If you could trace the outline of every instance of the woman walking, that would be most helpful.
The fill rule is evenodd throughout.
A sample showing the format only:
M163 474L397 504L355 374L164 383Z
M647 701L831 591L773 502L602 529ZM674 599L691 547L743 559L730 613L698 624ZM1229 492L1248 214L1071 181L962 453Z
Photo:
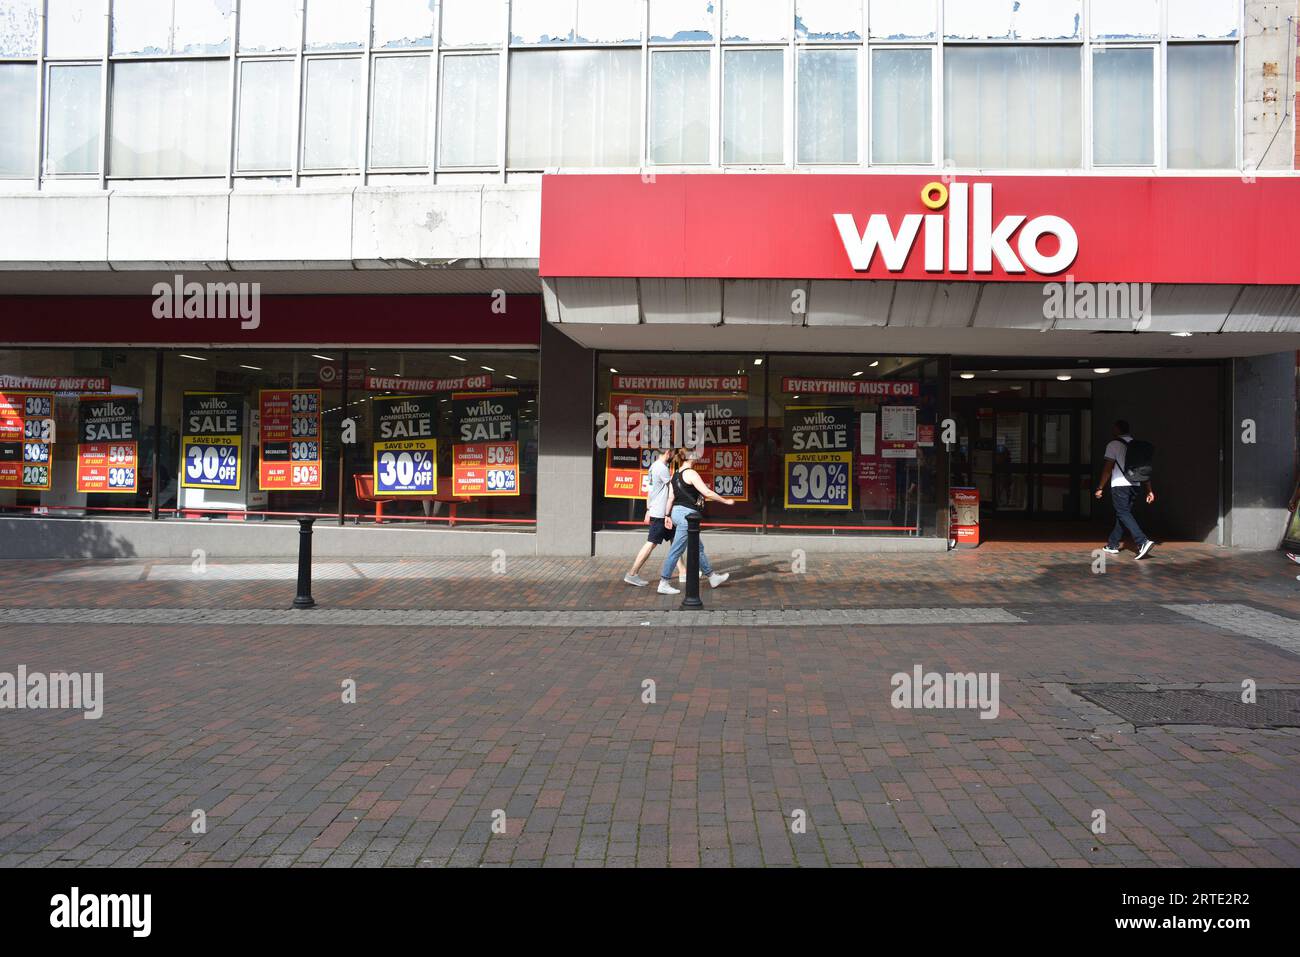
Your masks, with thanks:
M674 452L671 463L673 471L668 504L668 517L665 522L667 528L680 527L680 532L674 535L669 553L663 565L657 591L661 594L679 594L680 590L672 586L669 576L687 547L688 541L686 530L688 516L702 512L706 499L733 506L734 500L719 495L707 487L693 466L695 454L691 449L679 448ZM702 575L707 575L711 586L717 588L730 578L728 573L715 573L707 557L701 540L699 546L699 570Z

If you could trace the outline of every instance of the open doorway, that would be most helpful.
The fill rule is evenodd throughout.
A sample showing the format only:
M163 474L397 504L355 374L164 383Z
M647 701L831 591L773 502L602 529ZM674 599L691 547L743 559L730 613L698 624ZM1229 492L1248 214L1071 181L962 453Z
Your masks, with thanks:
M1161 539L1204 542L1216 540L1220 508L1221 409L1217 366L1087 365L1077 360L1034 360L1005 358L953 358L951 406L959 437L952 462L951 483L979 489L982 541L1092 541L1104 538L1114 520L1109 496L1093 498L1112 422L1118 418L1131 420L1134 433L1155 443L1157 501L1141 519L1148 533Z

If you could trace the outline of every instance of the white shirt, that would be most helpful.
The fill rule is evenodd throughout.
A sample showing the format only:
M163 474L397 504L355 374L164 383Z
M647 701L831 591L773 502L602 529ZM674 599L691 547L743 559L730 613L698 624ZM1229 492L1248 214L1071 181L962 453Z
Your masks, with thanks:
M650 486L647 498L647 510L651 518L665 518L671 476L667 466L662 460L656 458L650 468Z
M1113 460L1114 464L1112 470L1110 487L1130 487L1135 485L1124 476L1124 465L1126 458L1127 445L1120 439L1132 441L1132 435L1127 434L1118 439L1113 440L1106 446L1104 457Z

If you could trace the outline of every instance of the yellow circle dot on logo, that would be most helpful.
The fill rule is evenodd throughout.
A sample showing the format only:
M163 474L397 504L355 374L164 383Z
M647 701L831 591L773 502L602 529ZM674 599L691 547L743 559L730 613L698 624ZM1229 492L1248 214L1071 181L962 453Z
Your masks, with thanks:
M948 200L948 189L942 182L932 182L925 185L921 191L921 201L928 209L937 210L943 208Z

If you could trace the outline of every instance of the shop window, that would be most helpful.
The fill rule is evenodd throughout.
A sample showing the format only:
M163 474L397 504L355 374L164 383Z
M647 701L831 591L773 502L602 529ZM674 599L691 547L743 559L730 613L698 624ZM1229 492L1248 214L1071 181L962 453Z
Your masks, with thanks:
M652 164L708 164L710 151L710 50L670 50L651 53L650 108L648 153Z
M93 174L99 171L101 67L97 65L51 65L48 72L46 171L50 174Z
M262 53L289 52L297 50L301 42L301 28L298 12L300 0L256 0L256 2L241 4L239 27L239 52L244 53Z
M1104 47L1093 51L1093 164L1100 166L1149 166L1155 163L1154 129L1154 48Z
M1236 50L1232 44L1170 44L1167 49L1167 166L1174 169L1231 168L1235 166Z
M444 167L494 167L498 165L498 132L500 60L498 54L443 56L442 71L439 146L440 165Z
M536 516L538 417L537 401L538 365L536 352L457 352L350 352L347 405L337 411L356 422L358 442L347 451L344 469L344 510L353 521L381 521L411 526L532 530Z
M218 176L225 173L228 129L229 62L225 60L178 60L143 62L114 62L113 67L109 174L118 177Z
M931 52L927 49L902 48L898 49L874 49L871 54L871 162L880 165L927 165L933 162L932 133L932 89Z
M396 527L471 528L530 531L535 527L538 425L536 352L321 352L186 349L164 352L158 456L159 508L164 517L281 521L303 516L338 518L341 500L347 521ZM142 514L152 511L156 351L152 350L0 350L0 510L57 514ZM345 419L354 443L343 443Z
M23 63L0 64L0 177L31 177L34 172L36 125L36 65Z
M707 505L704 526L718 530L836 534L937 535L938 472L935 436L938 425L938 361L912 358L734 355L601 354L599 358L597 447L594 452L597 489L596 526L603 530L641 528L645 517L645 480L655 447L674 444L653 433L656 426L675 430L674 437L697 438L704 450L700 473L718 493L737 499L735 506ZM692 437L684 417L702 416L702 433Z
M304 106L302 168L306 170L344 170L357 168L361 114L362 59L353 57L340 58L311 58L306 63L306 92Z
M756 50L730 49L724 51L723 122L723 163L748 165L777 164L784 163L784 52L780 50Z
M513 169L542 169L558 167L635 167L639 164L640 51L631 49L579 49L511 52L508 116L508 164Z
M428 166L428 114L429 56L415 56L384 56L374 58L370 152L370 166L380 168L414 168Z
M293 134L296 111L296 90L294 64L292 60L241 60L240 65L239 107L236 167L241 172L291 169L293 160Z
M47 56L57 58L98 58L102 56L106 43L104 18L107 10L107 0L47 0Z
M1072 168L1081 166L1082 148L1080 49L1076 46L1011 45L1001 46L949 46L944 49L944 104L945 156L957 167L1005 169Z
M850 164L858 162L858 50L839 50L801 49L799 53L798 90L798 162L810 164Z

